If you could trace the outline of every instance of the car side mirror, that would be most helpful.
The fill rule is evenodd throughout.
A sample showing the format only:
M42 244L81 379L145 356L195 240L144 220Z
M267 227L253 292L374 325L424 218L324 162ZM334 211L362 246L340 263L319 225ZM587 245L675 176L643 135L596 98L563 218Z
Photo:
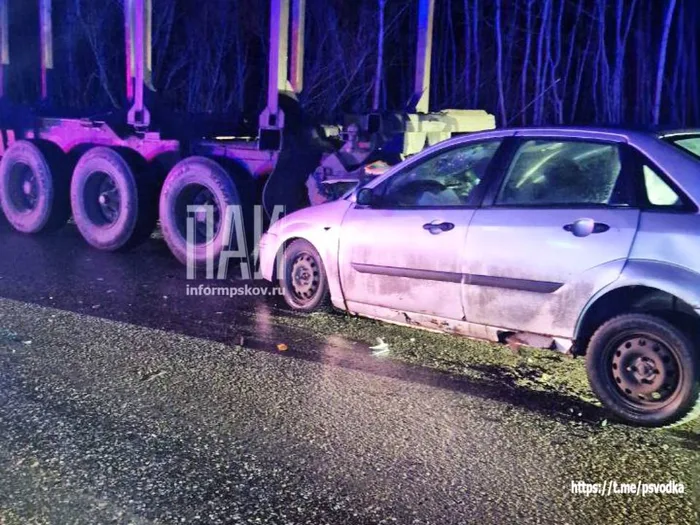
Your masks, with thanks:
M377 199L373 189L369 188L361 188L358 192L356 196L356 204L364 206L371 206L376 203Z

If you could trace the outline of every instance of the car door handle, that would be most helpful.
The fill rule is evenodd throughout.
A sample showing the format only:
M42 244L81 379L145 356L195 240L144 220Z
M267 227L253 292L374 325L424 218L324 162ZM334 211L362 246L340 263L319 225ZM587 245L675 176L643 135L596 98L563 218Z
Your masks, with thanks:
M423 229L427 230L432 234L440 234L438 233L449 231L453 229L455 225L449 222L431 222L423 225Z
M584 218L563 226L564 230L571 233L577 237L584 237L593 234L606 232L611 228L608 224L597 222L592 219Z

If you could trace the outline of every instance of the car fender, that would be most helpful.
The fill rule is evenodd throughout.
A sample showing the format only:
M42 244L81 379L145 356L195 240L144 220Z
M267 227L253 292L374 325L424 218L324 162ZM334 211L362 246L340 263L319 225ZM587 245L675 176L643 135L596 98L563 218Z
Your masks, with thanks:
M641 286L655 289L672 295L682 300L700 313L700 274L685 267L651 260L629 260L625 266L619 278L593 295L579 315L575 331L575 338L579 337L584 320L593 305L601 298L612 291L626 287Z
M269 280L272 275L275 262L274 258L287 243L295 239L300 238L310 242L316 249L321 257L326 272L332 304L338 308L345 309L343 294L339 280L338 253L342 220L346 212L352 204L349 200L342 199L297 211L283 218L272 226L261 249L261 263L263 276Z

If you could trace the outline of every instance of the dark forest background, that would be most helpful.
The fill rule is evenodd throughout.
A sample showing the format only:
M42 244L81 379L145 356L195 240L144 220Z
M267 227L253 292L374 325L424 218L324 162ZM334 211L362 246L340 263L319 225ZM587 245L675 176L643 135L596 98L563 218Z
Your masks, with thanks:
M567 124L571 123L700 125L700 104L698 42L700 31L700 0L436 0L432 69L431 108L480 108L496 114L499 125ZM195 113L215 113L255 119L264 105L269 14L268 0L153 0L153 81L160 101L174 110ZM417 0L307 0L305 86L300 102L312 116L331 121L344 112L403 109L411 97L414 70ZM54 68L50 103L55 106L91 111L124 106L123 0L53 0ZM38 96L38 17L35 0L10 0L10 49L9 88L13 101L35 103ZM383 68L377 68L379 35L383 37Z

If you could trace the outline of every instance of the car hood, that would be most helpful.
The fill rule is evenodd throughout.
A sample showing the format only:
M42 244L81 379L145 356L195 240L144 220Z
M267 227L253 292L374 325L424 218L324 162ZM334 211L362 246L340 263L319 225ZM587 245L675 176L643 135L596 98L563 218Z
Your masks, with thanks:
M292 213L286 216L272 224L269 230L270 233L277 234L286 230L291 229L297 230L301 227L323 228L326 229L339 226L346 212L352 204L351 200L342 199L299 210Z

